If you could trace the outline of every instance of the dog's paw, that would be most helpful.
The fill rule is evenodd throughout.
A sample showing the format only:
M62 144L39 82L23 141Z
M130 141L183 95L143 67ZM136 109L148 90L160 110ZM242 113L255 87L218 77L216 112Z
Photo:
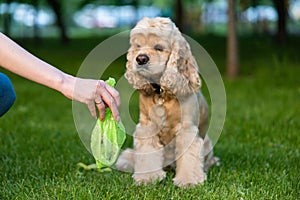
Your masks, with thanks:
M208 171L209 168L215 165L215 166L219 167L221 165L220 160L220 158L216 157L212 157L206 160L204 170L207 171Z
M122 152L118 158L117 162L115 163L115 167L119 170L127 172L133 172L134 170L134 151L131 149L126 149L126 150Z
M133 177L137 185L145 185L150 183L159 182L163 180L166 176L166 172L165 172L162 170L159 171L151 173L134 173Z
M200 184L203 184L206 179L206 175L203 171L203 173L200 174L202 175L194 176L190 176L192 177L186 176L181 176L175 175L177 176L173 179L173 183L177 186L180 187L185 188L193 186Z

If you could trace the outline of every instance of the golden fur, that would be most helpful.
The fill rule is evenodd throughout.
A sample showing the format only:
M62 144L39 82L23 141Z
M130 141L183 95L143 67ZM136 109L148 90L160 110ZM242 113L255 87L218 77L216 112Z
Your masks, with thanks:
M212 156L212 145L210 139L206 136L206 132L208 121L208 109L207 104L199 89L201 85L201 81L198 72L198 66L191 52L189 45L170 19L157 17L159 18L145 18L139 22L132 30L130 34L130 47L128 51L125 77L133 87L138 90L140 94L139 98L140 116L139 122L134 133L134 149L125 150L120 156L116 164L118 169L135 172L133 177L138 184L152 182L156 180L162 180L165 176L164 166L176 166L176 175L174 179L174 184L183 187L203 183L206 178L205 169L214 164L218 163L218 159Z

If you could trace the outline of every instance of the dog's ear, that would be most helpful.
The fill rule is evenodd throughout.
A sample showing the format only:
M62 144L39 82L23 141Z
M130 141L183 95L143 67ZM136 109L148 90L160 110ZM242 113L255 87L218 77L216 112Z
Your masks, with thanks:
M168 88L174 93L179 96L185 96L193 93L201 87L201 80L198 71L198 66L196 61L193 56L189 45L185 39L175 26L173 32L171 36L171 51L167 65L166 69L161 79L161 84L166 86Z
M189 83L191 87L193 90L194 91L198 90L201 86L201 81L198 70L198 66L196 61L191 52L189 48L189 56L187 60L186 59L186 64L183 65L178 68L182 67L182 72L181 72L188 80L189 78Z

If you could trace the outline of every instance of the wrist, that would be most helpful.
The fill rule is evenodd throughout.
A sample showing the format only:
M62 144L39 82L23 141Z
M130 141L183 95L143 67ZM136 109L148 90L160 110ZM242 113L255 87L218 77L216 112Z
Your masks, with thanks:
M75 85L75 78L72 76L67 74L63 74L58 82L58 86L57 90L60 92L65 96L70 99L73 99L73 93Z

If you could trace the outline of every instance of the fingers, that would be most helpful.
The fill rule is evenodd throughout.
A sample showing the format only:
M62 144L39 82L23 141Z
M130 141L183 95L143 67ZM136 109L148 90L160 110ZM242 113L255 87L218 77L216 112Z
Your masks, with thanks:
M69 85L64 86L66 91L68 91L63 93L70 98L79 102L86 104L91 114L95 118L97 118L97 109L99 112L99 116L100 120L104 120L105 116L105 108L109 107L115 120L118 121L120 120L118 109L120 102L120 98L119 93L117 90L110 86L105 82L101 80L87 79L77 78L76 76L75 81L67 82ZM76 88L74 85L76 82ZM72 95L68 95L69 92Z
M115 120L118 121L120 120L118 108L119 104L120 106L120 101L119 94L116 90L103 81L99 81L97 87L97 94L99 90L102 100L102 103L96 104L97 107L100 113L100 119L103 120L104 120L105 114L105 104L109 107Z
M104 85L106 89L114 99L115 102L118 107L120 106L120 99L119 92L115 89L109 85L105 83Z
M87 103L88 108L91 114L94 118L97 118L97 113L96 112L95 105L94 101L89 101L91 102Z
M99 112L99 116L100 120L104 120L105 116L105 108L106 108L105 104L102 100L100 96L99 96L95 98L95 106L98 108Z

